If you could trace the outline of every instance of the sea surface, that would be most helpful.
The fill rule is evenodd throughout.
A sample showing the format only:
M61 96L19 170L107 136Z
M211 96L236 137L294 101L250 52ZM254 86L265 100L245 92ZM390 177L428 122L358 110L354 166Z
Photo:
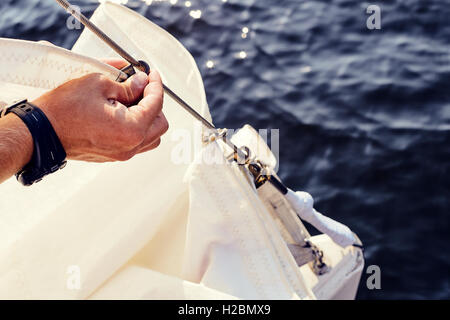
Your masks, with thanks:
M316 209L346 224L359 235L365 246L366 266L377 265L381 268L381 290L369 290L365 284L369 274L363 273L357 299L449 299L450 259L449 249L450 187L450 6L448 0L390 0L376 1L336 0L332 1L276 0L229 0L151 1L129 0L127 6L144 15L171 33L185 45L195 58L203 76L208 100L215 124L220 127L238 128L247 123L256 128L280 129L280 177L293 189L308 191L316 198ZM67 14L51 0L1 0L0 5L0 36L32 40L47 40L70 49L81 32L66 29ZM381 29L369 30L366 25L368 5L378 5L381 9ZM88 17L97 6L99 1L74 1Z

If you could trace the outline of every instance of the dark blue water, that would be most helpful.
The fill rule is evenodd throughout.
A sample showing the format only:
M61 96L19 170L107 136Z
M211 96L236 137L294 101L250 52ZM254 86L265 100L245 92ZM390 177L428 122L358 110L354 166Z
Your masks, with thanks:
M175 4L155 1L149 6L141 1L129 1L128 5L175 35L193 54L203 74L208 99L215 123L221 127L237 128L247 123L257 128L280 128L280 175L291 188L309 191L316 199L316 205L319 210L347 224L358 233L366 247L366 263L380 265L382 290L368 290L365 282L368 275L363 275L358 295L362 299L436 299L449 298L450 261L449 250L450 169L450 8L448 1L399 0L366 2L347 0L322 1L282 0L192 0L189 9L182 0ZM65 26L67 15L55 5L53 0L2 0L0 4L0 36L34 40L46 39L66 48L71 47L79 35L78 31L68 31ZM371 3L381 6L381 30L366 29L366 9ZM89 17L97 5L97 1L74 1ZM201 9L201 19L194 19L189 13L197 14ZM244 27L248 28L247 38L242 37ZM206 67L210 59L214 64L213 68ZM245 52L245 59L238 58L241 51Z

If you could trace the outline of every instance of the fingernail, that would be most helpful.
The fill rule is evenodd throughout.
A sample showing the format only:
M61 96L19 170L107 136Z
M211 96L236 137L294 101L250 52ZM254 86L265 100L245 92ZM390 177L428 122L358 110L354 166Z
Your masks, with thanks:
M143 72L138 71L133 77L132 80L133 84L137 86L138 87L142 88L146 86L148 81L148 76Z

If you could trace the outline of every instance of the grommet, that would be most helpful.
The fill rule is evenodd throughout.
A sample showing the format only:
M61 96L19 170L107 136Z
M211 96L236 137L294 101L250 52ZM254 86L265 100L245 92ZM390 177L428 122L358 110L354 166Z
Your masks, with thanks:
M139 66L140 71L141 71L147 74L147 75L149 74L151 69L150 70L150 66L144 61L140 60L138 61L140 64L140 68Z

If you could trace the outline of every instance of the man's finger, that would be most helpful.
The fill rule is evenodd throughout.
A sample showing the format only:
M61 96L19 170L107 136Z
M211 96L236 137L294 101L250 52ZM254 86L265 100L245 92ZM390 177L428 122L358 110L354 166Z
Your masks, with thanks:
M150 80L144 91L144 98L140 100L138 104L129 108L129 110L135 114L138 121L142 121L148 126L150 126L161 111L163 103L163 97L164 93L160 76L157 71L151 71L149 76Z
M152 123L152 124L148 129L146 135L146 137L140 147L144 147L151 144L165 133L167 132L169 126L167 120L165 116L161 111L157 116Z
M132 104L138 100L142 96L144 89L148 83L148 76L142 72L138 72L132 76L123 83L113 82L110 87L110 93L108 98L117 100L123 104L128 106Z
M145 89L144 95L155 94L153 95L159 96L163 96L164 91L163 90L162 82L161 77L158 71L152 69L149 75L150 80L148 85Z
M141 153L146 151L151 150L159 146L161 137L168 129L168 123L163 113L161 111L147 130L145 137L141 144L135 148L134 147L133 153Z
M120 69L124 68L125 67L129 64L128 62L122 59L118 58L105 58L99 60L115 68Z
M152 150L156 148L160 145L161 141L161 138L159 138L156 140L151 144L147 146L141 148L137 153L143 153Z

